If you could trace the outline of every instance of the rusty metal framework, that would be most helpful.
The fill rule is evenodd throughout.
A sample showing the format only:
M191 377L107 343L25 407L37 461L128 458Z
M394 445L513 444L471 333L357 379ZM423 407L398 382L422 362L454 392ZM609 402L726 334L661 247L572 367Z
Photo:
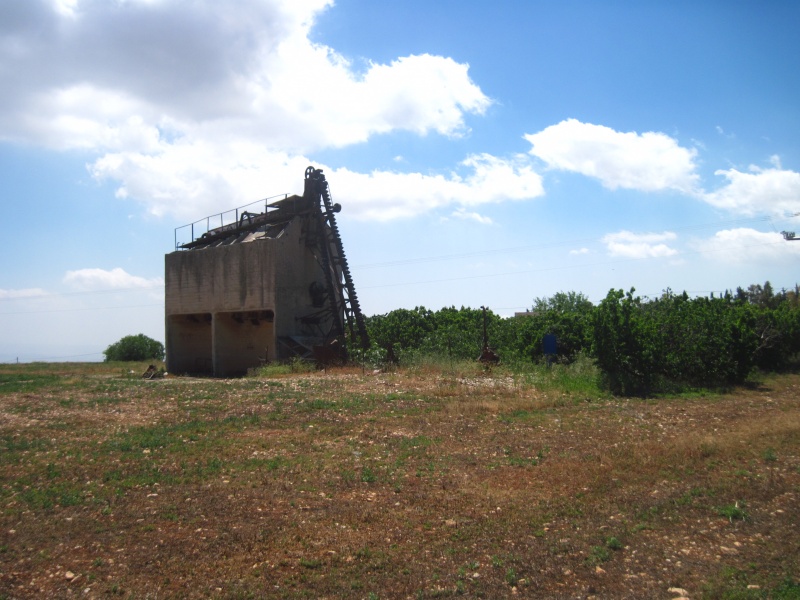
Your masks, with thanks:
M322 170L310 166L306 169L305 180L304 199L314 210L318 226L317 235L312 237L326 281L328 302L326 308L334 321L337 337L347 335L352 342L356 342L363 348L369 347L369 339L364 318L344 251L335 216L341 209L341 205L332 203L329 187Z
M205 217L192 223L175 228L175 250L183 250L210 245L214 233L225 234L217 236L217 239L221 239L232 233L242 230L242 226L250 225L252 216L267 213L275 209L279 204L278 198L287 199L290 194L281 194L250 203L240 207ZM252 212L263 205L263 213Z

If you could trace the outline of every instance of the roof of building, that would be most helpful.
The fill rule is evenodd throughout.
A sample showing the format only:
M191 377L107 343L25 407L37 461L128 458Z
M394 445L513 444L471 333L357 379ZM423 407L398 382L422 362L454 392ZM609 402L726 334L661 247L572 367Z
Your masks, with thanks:
M289 223L299 216L308 213L313 207L306 198L294 195L266 205L264 212L256 213L245 210L237 209L221 214L206 218L195 223L209 222L218 218L222 220L223 214L234 213L236 218L231 222L209 229L197 237L194 236L194 227L192 227L192 238L189 242L178 244L176 231L176 250L192 250L203 249L267 239L277 239L282 235Z

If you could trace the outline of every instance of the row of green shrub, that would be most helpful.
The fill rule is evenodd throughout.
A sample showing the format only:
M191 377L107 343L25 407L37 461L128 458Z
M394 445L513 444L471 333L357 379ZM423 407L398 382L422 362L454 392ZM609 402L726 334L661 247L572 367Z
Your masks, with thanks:
M800 352L800 289L774 293L768 281L764 286L755 285L719 296L690 298L686 293L676 294L668 290L655 300L636 296L634 291L611 290L598 305L592 304L583 294L570 292L536 300L526 316L503 318L487 309L485 316L485 325L491 348L506 362L541 362L544 358L543 338L548 333L557 337L557 361L569 363L582 353L595 359L607 388L616 394L639 395L689 388L719 388L743 383L754 368L772 371L787 368ZM477 358L482 348L484 328L484 310L450 307L434 312L421 306L412 310L400 309L366 319L373 347L367 353L374 359L405 362L421 355L447 356L457 360Z

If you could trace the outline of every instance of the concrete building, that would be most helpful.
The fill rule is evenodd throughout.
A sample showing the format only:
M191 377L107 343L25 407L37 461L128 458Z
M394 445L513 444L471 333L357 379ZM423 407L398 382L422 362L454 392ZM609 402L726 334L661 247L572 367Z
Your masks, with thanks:
M237 212L234 222L211 229L183 244L165 257L165 294L167 370L171 373L207 374L221 377L240 375L266 362L297 357L308 359L329 358L345 347L346 337L361 345L368 345L365 327L335 221L335 214L341 208L331 203L328 187L322 171L308 167L303 196L291 196L266 206L263 213Z

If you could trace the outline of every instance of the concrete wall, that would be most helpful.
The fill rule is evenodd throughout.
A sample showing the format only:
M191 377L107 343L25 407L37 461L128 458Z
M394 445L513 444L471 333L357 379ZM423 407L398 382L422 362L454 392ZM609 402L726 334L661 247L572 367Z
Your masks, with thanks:
M216 313L213 319L213 373L217 376L235 376L245 374L248 368L260 365L276 355L275 338L271 311L260 311L263 313Z
M276 255L283 245L280 240L263 240L220 247L176 252L167 255L165 261L165 275L166 289L165 306L167 315L207 312L215 313L220 312L256 310L276 307Z
M166 342L168 360L167 365L168 371L178 373L201 373L212 372L212 315L208 313L167 315L166 326Z
M325 283L320 267L303 239L303 219L299 217L293 220L279 237L216 247L173 252L165 256L165 298L167 370L174 373L205 373L221 376L244 374L248 368L281 358L278 337L307 335L297 318L314 312L308 288L312 282Z

